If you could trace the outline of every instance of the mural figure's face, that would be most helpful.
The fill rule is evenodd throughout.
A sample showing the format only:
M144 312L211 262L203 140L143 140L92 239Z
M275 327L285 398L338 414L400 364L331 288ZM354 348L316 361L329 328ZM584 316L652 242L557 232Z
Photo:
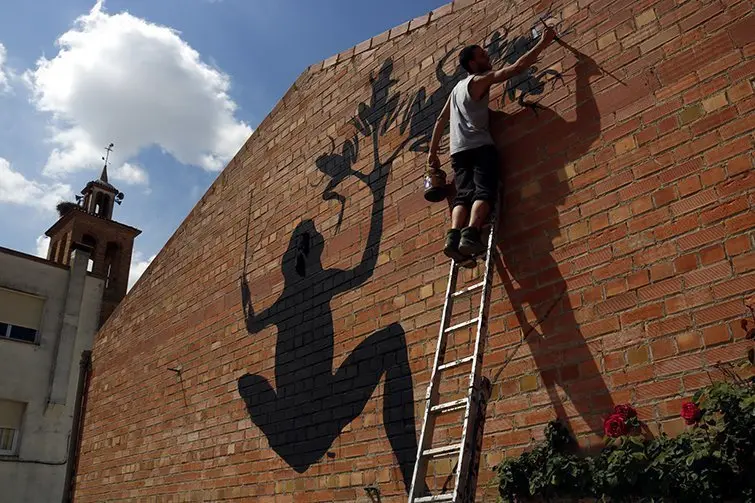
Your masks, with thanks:
M322 269L321 258L324 246L324 237L316 230L313 220L304 220L295 228L291 236L288 249L283 260L283 270L284 276L295 277L304 277L318 270Z

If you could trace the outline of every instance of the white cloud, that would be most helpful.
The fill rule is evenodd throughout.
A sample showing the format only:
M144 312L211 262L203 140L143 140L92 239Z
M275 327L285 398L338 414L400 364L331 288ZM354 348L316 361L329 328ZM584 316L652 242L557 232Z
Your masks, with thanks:
M145 271L150 264L154 259L156 255L151 256L145 260L143 253L137 251L133 254L130 268L129 277L127 290L128 292Z
M70 185L59 183L47 184L28 179L22 174L12 169L10 164L5 158L0 158L0 203L6 203L30 206L45 210L53 210L59 202L72 199L73 193Z
M4 45L0 42L0 93L4 92L9 90L10 88L8 81L8 76L6 75L6 71L5 66L7 53Z
M60 50L53 59L40 58L35 69L25 72L25 79L33 93L33 102L39 111L52 113L51 142L54 146L45 167L45 174L57 175L98 167L103 147L112 141L117 146L111 157L114 165L121 164L137 155L143 149L156 145L182 163L199 166L208 170L220 170L252 132L251 127L233 117L237 106L229 97L230 77L202 61L199 54L180 37L180 33L168 27L154 24L125 12L110 15L99 0L89 13L78 18L73 28L60 36L57 42Z
M116 181L121 181L130 185L147 185L149 181L148 174L146 170L139 166L131 163L123 163L119 168L109 170L111 178Z
M49 248L50 238L45 235L41 235L36 238L36 245L35 256L43 258L47 258Z

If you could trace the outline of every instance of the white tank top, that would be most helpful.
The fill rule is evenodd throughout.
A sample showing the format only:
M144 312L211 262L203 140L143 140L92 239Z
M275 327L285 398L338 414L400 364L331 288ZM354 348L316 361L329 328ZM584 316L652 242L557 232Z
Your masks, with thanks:
M476 101L472 99L468 87L474 75L470 75L458 83L451 92L450 115L450 154L452 155L458 152L475 148L482 146L495 144L489 131L489 93L485 94L481 99Z

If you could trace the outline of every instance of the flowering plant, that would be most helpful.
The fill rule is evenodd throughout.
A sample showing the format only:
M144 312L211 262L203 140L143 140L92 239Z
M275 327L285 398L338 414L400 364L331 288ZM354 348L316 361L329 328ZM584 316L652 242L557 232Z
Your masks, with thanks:
M682 405L681 415L687 425L692 425L696 424L702 416L702 412L698 406L693 402L684 402Z
M717 382L698 392L682 409L682 418L698 425L673 438L663 434L654 438L639 435L640 424L635 409L628 405L617 405L605 421L606 446L594 456L583 456L574 449L576 442L565 427L554 421L546 427L546 440L518 457L506 459L496 467L500 496L504 502L527 501L531 499L592 498L601 501L684 501L707 502L730 501L755 501L755 434L755 383L739 379L732 383Z
M604 432L607 437L612 438L616 438L623 437L639 427L639 422L636 411L630 404L621 404L615 406L613 413L606 418L604 422Z

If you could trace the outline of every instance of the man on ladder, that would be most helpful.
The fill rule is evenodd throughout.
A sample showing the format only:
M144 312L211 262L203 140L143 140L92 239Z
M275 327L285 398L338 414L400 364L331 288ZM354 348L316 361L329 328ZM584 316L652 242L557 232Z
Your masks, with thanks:
M444 253L452 259L432 372L426 395L425 411L408 503L429 503L434 502L469 503L474 501L486 402L489 396L490 382L482 376L482 357L487 330L487 321L492 281L492 257L496 244L496 218L491 219L491 231L487 238L487 246L481 241L481 230L498 198L498 157L489 128L489 90L491 86L519 74L531 66L540 54L556 37L554 22L548 20L542 37L532 49L512 65L493 72L488 54L480 46L468 46L461 51L460 64L471 74L455 86L434 128L428 159L429 168L438 168L440 164L437 154L440 138L450 118L450 150L457 192L452 211L452 224L446 238ZM452 492L432 495L428 493L425 479L429 461L448 457L455 458L458 467ZM471 364L466 398L440 403L440 386L442 373ZM462 437L457 443L433 447L435 419L441 415L464 410ZM446 362L447 335L476 326L476 334L470 355ZM480 289L481 295L477 317L450 326L455 299L472 294ZM484 280L456 291L459 266L474 266L477 256L485 252Z
M493 71L489 56L483 48L477 45L466 46L460 53L459 64L470 74L454 87L434 127L428 157L428 166L434 169L440 168L440 161L437 154L441 138L450 119L450 152L456 190L451 219L451 228L447 233L444 248L445 255L459 263L474 265L472 258L486 250L481 240L481 231L497 198L498 188L498 156L489 128L489 90L493 84L500 83L525 71L536 61L539 55L555 38L555 22L548 19L543 36L534 47L513 64Z

